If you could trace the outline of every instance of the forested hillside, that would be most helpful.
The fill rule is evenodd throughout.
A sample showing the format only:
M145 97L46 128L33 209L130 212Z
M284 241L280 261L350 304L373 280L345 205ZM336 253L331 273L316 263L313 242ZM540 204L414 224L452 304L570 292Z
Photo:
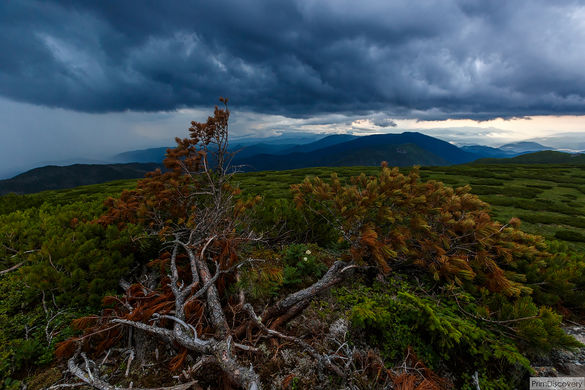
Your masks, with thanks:
M233 174L223 166L229 111L222 106L205 123L194 123L188 137L179 141L165 161L167 172L154 172L141 181L126 181L30 195L11 195L0 198L0 295L0 370L3 389L19 389L24 382L29 389L83 383L99 388L218 388L356 388L521 389L539 365L554 365L554 354L581 346L562 329L563 321L582 322L585 314L585 269L584 246L585 175L579 166L470 165L400 170L390 167L312 168L289 171ZM207 154L216 153L217 169L208 169Z
M82 185L86 185L106 182L120 179L141 178L148 172L154 170L162 165L158 163L129 163L125 164L77 164L66 166L47 166L33 169L9 179L4 180L0 180L0 195L11 193L31 193L54 189L72 188Z

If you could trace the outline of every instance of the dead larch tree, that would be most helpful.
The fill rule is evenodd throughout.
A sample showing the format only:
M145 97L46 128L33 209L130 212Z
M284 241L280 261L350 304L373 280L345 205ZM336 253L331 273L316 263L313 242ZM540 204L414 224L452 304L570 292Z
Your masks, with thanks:
M257 349L241 340L246 331L252 329L269 337L275 337L294 342L335 373L343 375L343 370L335 365L331 357L320 354L304 341L280 332L273 323L281 325L295 316L318 294L341 280L343 273L353 266L343 261L336 262L318 282L306 289L291 294L257 315L242 293L228 297L226 285L237 280L239 268L246 263L260 260L241 257L239 247L262 238L249 227L247 214L260 198L242 199L238 190L229 183L235 171L231 165L232 154L228 151L228 117L227 99L220 99L224 106L215 110L205 123L192 122L189 138L176 139L177 147L168 150L164 163L167 171L156 170L138 183L136 189L123 192L119 198L108 200L108 212L98 220L103 224L118 224L120 228L131 223L144 225L149 235L156 235L163 244L163 254L149 265L159 266L162 276L157 283L121 283L125 289L124 297L107 297L104 302L113 306L104 310L101 316L85 317L75 321L74 325L85 330L84 336L67 340L58 347L57 354L61 356L72 355L68 363L69 371L84 382L102 390L115 388L101 378L95 363L83 351L105 351L117 343L131 330L143 332L174 346L180 352L172 363L177 367L183 365L186 354L192 354L197 361L188 371L192 373L205 365L217 365L233 385L248 389L261 389L260 380L252 364L244 365L237 355L253 353ZM234 320L228 321L226 313L231 313Z

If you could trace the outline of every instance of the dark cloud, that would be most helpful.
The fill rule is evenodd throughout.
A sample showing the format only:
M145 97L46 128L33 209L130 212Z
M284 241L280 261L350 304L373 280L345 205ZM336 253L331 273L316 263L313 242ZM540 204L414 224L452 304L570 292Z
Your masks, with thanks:
M22 1L0 2L0 94L14 100L87 112L175 110L184 107L208 106L221 95L230 97L235 108L296 117L327 113L357 114L381 110L396 118L413 117L422 119L459 118L483 119L541 114L583 114L585 110L585 9L580 1L521 0L510 2L468 0L384 1L315 0L279 2L268 0L241 1L230 0L166 2L156 1Z
M379 127L397 127L397 123L391 119L389 118L383 118L379 119L374 119L373 124Z

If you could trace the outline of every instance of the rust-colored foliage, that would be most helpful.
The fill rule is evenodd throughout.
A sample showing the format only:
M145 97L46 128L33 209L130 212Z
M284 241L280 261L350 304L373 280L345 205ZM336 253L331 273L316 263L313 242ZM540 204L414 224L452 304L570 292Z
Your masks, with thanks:
M174 372L175 371L179 370L183 365L187 356L188 350L184 347L180 353L179 353L172 359L171 360L169 364L170 370Z
M363 372L370 382L374 383L381 388L387 388L388 384L392 384L390 388L404 390L446 390L453 389L453 384L447 379L440 376L432 370L425 366L423 362L418 359L412 348L408 348L406 352L406 356L403 362L398 366L393 369L386 368L384 362L378 353L371 350L358 352L354 353L353 360L357 368L356 372Z
M448 379L440 377L437 373L427 367L417 356L411 348L408 348L406 358L402 366L403 373L396 374L392 373L391 377L396 386L396 389L407 390L445 390L452 389L453 385Z
M166 171L156 170L138 182L136 189L123 192L118 199L109 198L106 203L107 211L97 222L105 225L114 224L123 229L129 224L142 224L149 235L158 237L164 247L162 253L148 264L154 275L160 275L157 285L148 287L140 283L131 284L122 297L105 297L103 303L105 307L100 316L82 318L75 321L74 326L84 332L82 336L65 341L58 346L57 355L61 358L71 356L80 342L86 351L100 355L128 334L128 323L141 324L173 331L177 323L183 323L195 330L198 336L205 338L228 332L222 326L221 299L229 300L225 295L229 285L237 281L232 272L241 260L239 247L252 237L246 225L246 214L261 198L243 199L238 188L232 186L227 138L229 113L226 99L220 99L224 106L216 109L206 122L192 122L187 139L176 138L177 147L168 149L164 163ZM188 351L183 347L170 363L171 370L179 370L184 364ZM211 290L215 305L210 309L207 294ZM206 285L201 294L193 296Z
M376 264L386 274L395 265L413 264L422 267L432 274L435 279L442 279L460 284L471 281L492 291L513 295L529 292L528 288L517 282L522 278L513 273L508 266L514 258L543 256L541 238L523 233L517 229L517 219L505 226L491 219L488 206L476 196L469 193L469 186L453 189L437 181L420 182L417 168L406 175L400 173L398 169L383 165L378 177L362 175L353 178L344 186L334 173L328 183L319 178L307 179L301 184L291 186L297 207L313 210L338 229L340 239L350 243L350 255L353 261Z
M292 387L293 380L297 377L293 374L289 374L283 379L281 385L282 389L288 389Z
M73 355L77 347L78 343L77 344L78 339L71 338L57 344L55 349L55 353L56 357L60 359L67 358Z
M168 149L164 163L166 171L157 170L147 174L146 178L138 182L136 189L124 191L118 199L110 198L106 201L107 212L97 221L103 224L117 224L121 227L128 223L143 223L158 232L161 237L173 234L178 228L193 229L202 221L199 217L211 205L217 196L234 196L240 193L239 189L232 187L229 181L229 173L224 171L231 154L227 151L228 121L230 113L227 107L227 99L221 98L224 108L215 107L214 115L209 117L205 123L192 122L188 138L176 138L177 147ZM251 200L235 200L231 212L232 217L237 218L260 199L258 197Z

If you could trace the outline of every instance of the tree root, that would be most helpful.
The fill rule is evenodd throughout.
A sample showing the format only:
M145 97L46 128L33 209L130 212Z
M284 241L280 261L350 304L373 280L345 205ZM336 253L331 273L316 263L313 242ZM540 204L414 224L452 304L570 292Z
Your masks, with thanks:
M250 304L245 304L244 308L249 314L252 319L261 330L269 335L281 338L285 340L291 341L302 347L304 351L305 351L325 367L340 377L345 379L346 375L343 370L332 361L332 357L328 355L323 355L319 353L311 346L300 338L284 334L275 330L267 328L262 322L260 317L257 316Z
M261 389L260 381L252 366L246 368L240 365L234 358L232 354L232 347L236 347L242 349L251 349L253 348L231 342L233 337L229 336L224 340L218 340L212 339L204 340L200 340L192 327L187 328L193 332L193 335L187 334L183 328L177 327L173 330L122 319L116 319L111 322L128 325L143 330L152 334L167 342L174 342L192 351L202 354L204 359L214 359L227 377L234 383L244 388L251 390L256 390ZM184 326L180 320L180 325Z

